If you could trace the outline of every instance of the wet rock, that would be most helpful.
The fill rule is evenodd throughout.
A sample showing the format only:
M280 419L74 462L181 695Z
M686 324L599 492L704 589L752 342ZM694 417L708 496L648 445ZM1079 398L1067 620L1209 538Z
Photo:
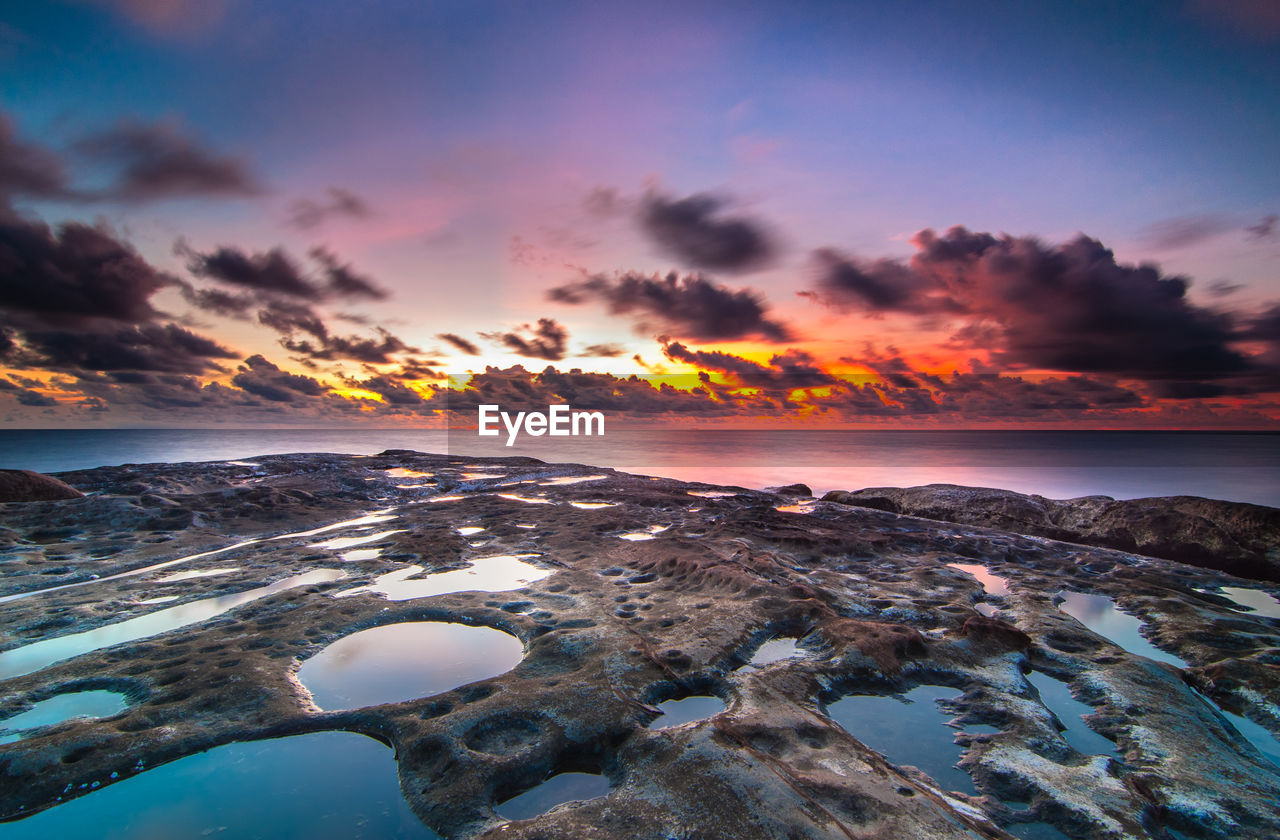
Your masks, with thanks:
M0 720L67 690L104 689L128 695L131 706L111 719L69 721L3 746L0 758L0 819L17 819L220 744L331 730L364 733L393 747L405 800L420 820L443 836L465 840L850 838L1001 838L1019 823L1047 823L1079 840L1167 840L1164 826L1203 840L1280 837L1280 774L1230 730L1210 701L1280 732L1280 668L1275 621L1238 610L1216 591L1242 582L1224 573L1090 545L1023 536L1054 520L1035 499L973 502L1003 514L1006 530L899 516L901 498L869 495L873 507L818 503L778 512L780 493L693 484L523 458L462 458L397 450L370 457L315 454L255 457L252 464L132 464L65 475L90 497L7 506L0 515L0 663L30 645L245 592L306 572L323 572L317 584L278 590L211 618L85 653L0 682ZM524 659L504 673L402 702L321 711L299 681L299 669L333 644L363 631L412 622L446 622L503 632L519 639ZM826 717L824 704L844 694L906 695L919 684L954 688L936 716L980 796L948 791L923 769L897 765ZM1184 670L1137 656L1094 632L1058 607L1064 589L1104 596L1142 623L1147 638L1191 664ZM371 587L380 579L463 579L502 556L531 564L539 573L498 592L478 587L392 601ZM507 823L495 808L556 774L597 773L610 785L607 794ZM1061 721L1023 674L1053 674L1095 713L1086 720L1122 757L1081 755L1062 736ZM665 728L655 704L702 694L725 701L717 714ZM1008 586L994 594L956 564L983 566ZM793 655L749 667L762 645L781 642Z
M1173 560L1261 580L1280 581L1280 509L1251 504L1182 496L1121 500L1099 495L1060 500L988 488L936 484L903 488L872 488L855 491L830 491L823 500L918 517L995 528L1012 532L1105 547Z

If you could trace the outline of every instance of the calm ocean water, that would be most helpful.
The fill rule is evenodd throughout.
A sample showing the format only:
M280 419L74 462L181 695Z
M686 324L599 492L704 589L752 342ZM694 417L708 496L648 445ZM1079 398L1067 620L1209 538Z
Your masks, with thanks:
M652 475L753 487L804 481L819 494L828 490L941 482L1003 488L1061 498L1098 493L1121 498L1186 494L1280 506L1280 433L961 431L784 431L618 430L596 438L524 438L513 447L463 430L318 430L149 429L143 430L0 430L0 467L54 472L117 464L244 459L259 455L298 452L373 454L389 448L474 455L528 455L546 460L578 462Z

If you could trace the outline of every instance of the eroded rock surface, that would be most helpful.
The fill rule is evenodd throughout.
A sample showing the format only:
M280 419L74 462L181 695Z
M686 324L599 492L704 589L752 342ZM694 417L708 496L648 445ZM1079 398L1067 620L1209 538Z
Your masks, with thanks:
M1024 824L1046 822L1080 838L1267 838L1280 835L1280 771L1235 733L1210 701L1280 732L1280 626L1216 594L1220 586L1252 585L1217 570L987 528L919 519L870 508L519 459L474 459L391 451L376 456L300 455L256 458L249 464L188 464L105 468L62 476L90 497L5 507L0 673L31 645L324 569L341 578L282 589L195 624L94 651L0 680L0 721L54 695L87 688L121 691L132 704L118 716L67 721L0 747L0 817L15 820L214 745L328 730L360 732L394 747L404 797L424 823L447 838L1004 838ZM301 663L357 630L410 621L444 621L496 628L521 640L525 658L506 673L433 696L350 710L320 711L296 676ZM827 718L824 707L847 694L898 694L923 683L955 688L937 722L989 730L955 733L979 796L942 789L923 769L896 765ZM512 591L466 591L392 601L374 584L469 568L471 561L500 555L520 558L551 574ZM1145 622L1147 637L1189 663L1185 670L1136 656L1096 634L1057 607L1063 590L1105 595ZM1095 710L1088 724L1117 745L1120 758L1076 753L1025 675L1034 669L1064 681ZM610 794L509 823L493 807L560 771L604 773ZM663 728L655 706L668 699L711 694L726 700L725 711L703 720ZM760 645L777 638L796 639L795 656L746 668ZM984 567L1004 580L1002 595L950 564Z
M54 477L28 470L0 469L0 503L59 500L81 497L83 493L66 483Z
M1061 500L997 489L943 484L921 486L868 488L856 491L831 491L823 499L931 519L997 528L1023 534L1113 548L1205 567L1259 580L1280 581L1280 510L1271 507L1185 496L1117 500L1107 496L1091 496Z

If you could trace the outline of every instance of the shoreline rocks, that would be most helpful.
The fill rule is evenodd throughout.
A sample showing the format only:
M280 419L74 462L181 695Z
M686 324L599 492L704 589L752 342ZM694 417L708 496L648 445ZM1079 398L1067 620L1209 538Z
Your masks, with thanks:
M1103 495L1061 500L997 489L944 484L910 487L881 487L850 491L831 491L822 498L827 501L942 521L989 527L1027 535L1116 549L1181 562L1258 580L1280 581L1280 509L1245 503L1181 496L1118 500Z

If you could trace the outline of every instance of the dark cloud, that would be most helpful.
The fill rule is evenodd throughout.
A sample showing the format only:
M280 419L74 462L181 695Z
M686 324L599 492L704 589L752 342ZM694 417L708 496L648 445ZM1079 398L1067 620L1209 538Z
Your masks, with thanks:
M1278 225L1280 225L1280 216L1272 214L1264 217L1257 224L1246 227L1246 231L1252 239L1268 239L1276 236Z
M1151 225L1142 232L1140 239L1146 246L1159 250L1172 250L1186 247L1209 240L1227 232L1237 229L1238 223L1230 217L1219 214L1209 214L1166 219Z
M104 197L133 201L196 196L249 196L261 193L261 188L243 161L208 150L172 125L126 121L111 129L86 136L74 144L73 150L82 157L116 169L115 182L104 192Z
M22 337L30 354L25 362L46 368L73 371L157 371L194 374L222 368L213 360L234 358L237 354L212 340L196 334L174 324L142 324L91 332L79 330L53 329L26 330Z
M1232 345L1237 341L1233 316L1192 303L1187 296L1188 280L1162 274L1155 266L1120 264L1102 243L1082 235L1058 247L1030 237L993 236L956 226L942 236L924 229L912 240L919 252L906 264L881 261L872 268L819 253L824 271L817 294L827 302L864 311L951 315L961 319L951 341L956 347L989 350L994 362L1006 368L1034 368L1120 376L1148 381L1172 397L1188 393L1178 382L1210 383L1250 374L1251 362Z
M289 338L282 339L281 345L290 351L312 360L332 361L346 359L372 364L384 364L392 362L394 354L409 352L414 353L422 351L408 345L381 327L377 328L378 338L368 338L356 336L336 336L332 335L318 336L316 341L307 339L297 340Z
M363 380L352 380L349 384L353 387L378 394L389 405L400 407L419 406L425 403L424 398L417 392L391 376L379 375Z
M34 407L48 407L57 405L57 400L45 395L29 389L19 389L14 392L17 400L22 405Z
M440 333L436 337L447 342L457 349L469 355L480 355L480 349L472 342L453 333Z
M188 257L188 269L193 275L262 292L275 293L310 300L319 300L322 296L322 289L306 277L297 262L281 248L251 254L230 246L224 246L207 253L198 253L180 246L180 252Z
M552 318L539 318L536 326L525 324L513 331L480 333L487 339L500 343L519 355L551 361L558 361L564 359L569 331Z
M597 299L606 302L611 314L640 316L640 329L648 327L675 337L701 341L734 340L754 337L779 342L791 339L791 331L784 323L767 317L767 308L759 295L747 289L732 290L700 275L679 276L672 272L665 276L628 273L610 277L599 275L551 289L547 296L554 301L576 305ZM645 319L653 319L654 325L647 324Z
M267 306L258 312L258 322L284 335L292 335L297 332L305 332L319 339L326 339L331 334L323 319L310 306L291 301L270 301Z
M190 304L203 311L229 318L243 319L248 317L248 313L259 301L251 294L238 294L215 288L197 288L188 283L180 282L179 287L183 298Z
M277 295L317 302L337 297L350 298L384 299L388 294L366 277L357 273L325 248L314 248L307 253L318 269L309 275L293 257L280 247L263 252L250 253L231 246L223 246L206 253L197 252L180 242L176 252L186 257L188 270L195 276L250 289L261 295Z
M293 402L301 396L320 396L328 389L318 381L310 377L287 373L261 355L255 355L248 358L231 381L233 385L247 392L274 402Z
M643 201L639 218L642 227L662 250L692 268L722 271L743 271L757 269L769 263L773 256L773 247L759 222L741 217L720 217L724 201L708 194L697 194L680 199L650 193Z
M59 198L68 196L66 177L62 161L57 155L37 145L25 143L17 139L15 130L9 118L0 113L0 200L16 196L43 198Z
M601 343L597 344L592 344L584 347L579 355L586 357L615 358L624 355L626 350L622 345L615 343Z
M333 218L363 219L371 215L370 208L364 200L348 190L334 187L327 190L327 200L299 199L290 204L288 224L302 230L310 230Z
M317 263L326 282L323 291L328 296L339 297L348 299L363 298L379 300L384 299L388 296L387 292L374 284L372 280L355 272L350 265L343 263L331 252L323 248L314 248L307 253Z
M0 313L9 321L68 326L104 319L132 323L146 322L157 315L149 300L153 294L173 281L145 261L133 249L105 230L76 223L63 224L56 232L43 223L0 215Z

